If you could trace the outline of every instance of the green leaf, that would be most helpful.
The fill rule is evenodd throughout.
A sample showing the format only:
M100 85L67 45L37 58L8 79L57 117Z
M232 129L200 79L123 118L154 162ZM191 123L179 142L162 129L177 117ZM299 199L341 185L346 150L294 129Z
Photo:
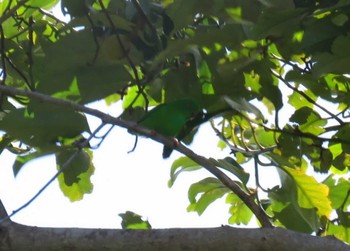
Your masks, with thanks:
M349 227L345 227L341 225L336 225L333 223L329 223L325 232L325 235L328 235L333 236L339 239L348 243L350 242L350 229Z
M331 202L333 209L339 209L341 206L346 207L350 202L349 203L348 193L350 190L350 182L346 179L343 178L337 179L331 175L326 179L323 183L328 186L329 190L329 198ZM348 199L347 200L347 201L344 200Z
M276 187L269 191L268 195L270 199L271 203L269 208L277 220L276 225L281 225L292 230L307 233L311 233L318 230L320 226L319 217L318 217L315 209L308 209L302 208L298 205L297 198L297 193L296 188L294 183L288 175L281 175L282 179L282 188Z
M56 154L56 161L58 170L65 168L62 172L58 177L59 185L62 191L66 197L73 201L81 200L85 194L92 192L93 186L90 180L91 176L95 169L92 162L92 152L87 150L82 150L75 152L78 150L66 150Z
M202 47L203 46L210 47L219 41L222 43L226 43L232 49L236 48L241 46L240 42L245 39L245 35L241 25L235 24L229 24L219 29L213 29L209 32L198 32L192 35L194 36L187 39L170 41L168 47L157 55L155 62L154 67L159 63L163 62L164 59L179 55L185 52L187 52L192 48ZM229 34L235 34L234 37Z
M195 171L201 168L203 168L191 159L187 157L181 157L176 160L173 163L171 167L170 175L170 179L168 182L168 186L171 187L172 187L179 174L183 172L191 171Z
M129 73L122 63L118 61L112 61L106 58L100 51L95 59L96 44L91 33L86 30L77 32L73 32L68 35L61 38L55 43L44 46L45 58L38 58L33 68L39 80L38 91L50 94L60 95L61 92L68 92L70 89L75 90L68 97L83 104L104 98L126 87L128 82L132 79ZM75 84L78 88L71 88Z
M47 155L53 153L53 152L58 149L50 149L52 150L45 149L45 151L37 150L28 154L17 156L15 161L13 165L13 172L15 177L16 177L25 164L33 160Z
M329 218L332 210L331 202L328 197L329 193L329 188L325 185L317 182L314 177L306 175L305 171L298 169L294 169L286 167L282 168L291 176L294 181L297 188L298 202L299 206L302 208L312 209L315 208L319 216L324 216Z
M31 102L28 109L22 108L17 109L7 114L0 122L0 129L7 132L12 137L32 146L46 146L53 145L61 138L73 138L79 135L83 132L89 132L89 127L85 116L84 115L69 109L47 104L43 105L40 103Z
M327 121L321 118L321 116L309 107L303 107L295 111L295 113L291 116L290 120L291 122L295 122L299 124L298 129L303 132L306 133L310 133L316 135L318 135L324 132L326 130L323 128L327 123Z
M313 104L309 102L306 98L302 96L297 92L294 92L290 95L289 96L288 103L291 105L297 110L303 107L308 107L312 109L313 108ZM305 90L307 91L303 91L304 93L314 100L316 100L316 98L313 93L309 90Z
M152 229L152 228L148 220L143 220L141 216L135 213L130 211L126 211L125 213L122 213L118 215L122 218L121 227L122 225L122 229L144 229L144 230L148 229Z
M350 226L350 212L344 212L343 209L338 209L340 210L336 210L338 216L339 224L349 228Z
M253 29L253 33L255 37L259 39L264 38L270 36L278 37L285 36L289 33L295 30L298 30L301 20L306 13L304 9L282 9L284 10L271 8L270 9L264 10L263 14L259 18L258 22L256 24Z
M206 178L198 182L191 185L188 192L188 197L191 204L187 208L188 211L196 211L200 216L204 212L207 207L216 200L220 198L224 195L230 191L227 187L222 184L218 179L209 177L211 178ZM199 196L199 199L196 198Z
M34 7L49 9L56 5L58 2L59 4L59 0L31 0L27 2L26 5Z
M274 214L279 221L288 229L300 232L302 232L311 234L311 233L316 230L312 228L309 224L310 219L306 220L302 218L299 212L299 211L303 211L303 215L306 217L308 211L311 211L312 214L314 210L308 209L300 209L300 208L296 210L294 206L290 203L289 205L279 212L274 212Z
M246 204L242 202L242 201L236 194L230 193L229 193L226 198L226 203L231 205L229 211L231 215L228 220L229 224L238 224L238 225L242 224L247 225L251 221L253 214L253 212L248 208Z
M326 73L330 73L341 74L350 73L350 69L346 66L350 59L350 38L347 36L338 36L334 41L332 45L332 53L322 53L315 55L313 59L318 63L316 63L312 72L315 77L319 77Z
M346 169L346 167L350 166L350 154L348 154L344 152L342 152L342 153L334 158L332 164L335 168L341 171L347 170Z
M332 165L333 160L333 156L330 150L328 149L317 147L309 147L310 151L306 151L305 153L309 158L313 167L316 172L327 173L331 167Z
M255 136L259 144L265 147L271 147L276 145L276 141L275 137L276 137L275 133L271 131L268 131L262 128L258 128L254 130Z
M286 81L301 84L306 88L312 91L316 96L321 97L330 101L333 102L334 100L331 96L330 89L328 85L326 85L332 81L327 82L322 80L323 79L316 79L310 74L304 74L298 70L294 69L287 72L285 77Z
M209 159L213 164L224 169L225 170L230 172L240 179L246 185L249 179L249 173L245 172L242 166L236 162L233 158L229 157L225 157L227 158L216 160L212 158Z
M341 125L337 132L331 137L335 139L340 139L344 141L350 141L350 124L346 123L343 125ZM343 151L348 148L348 145L342 143L341 145L342 151L338 153L344 152ZM336 153L335 156L337 155Z

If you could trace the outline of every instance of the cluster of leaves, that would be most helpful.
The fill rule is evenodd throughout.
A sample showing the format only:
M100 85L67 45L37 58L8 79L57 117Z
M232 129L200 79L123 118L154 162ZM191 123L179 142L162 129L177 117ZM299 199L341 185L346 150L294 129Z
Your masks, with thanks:
M223 1L165 0L161 1L61 0L62 11L71 17L68 23L62 22L47 11L59 1L53 0L5 0L0 3L0 27L1 85L34 91L82 105L102 99L109 103L121 102L126 112L121 116L126 120L138 119L137 109L186 97L196 100L207 113L202 122L211 119L213 130L220 138L219 147L232 150L225 159L209 159L211 164L225 171L247 196L264 209L272 224L307 233L322 235L333 235L350 243L349 199L350 183L346 177L350 161L350 128L348 116L350 81L349 75L350 45L350 1L304 0L267 1L239 0ZM84 115L70 109L38 102L23 96L0 96L0 130L4 131L0 143L0 151L6 149L18 155L14 168L16 174L27 161L48 154L56 154L58 168L64 166L73 150L79 148L79 161L69 162L70 168L64 169L61 178L62 187L74 189L74 201L91 190L89 178L93 171L90 151L79 145L83 133L91 133ZM224 196L230 207L230 224L248 224L256 213L216 177L209 177L192 185L189 190L190 210L201 214L215 200ZM174 162L171 171L170 187L182 171L193 171L202 168L195 160L183 157ZM275 167L281 179L271 188L260 187L259 175L267 165ZM255 180L255 185L248 185L248 180ZM255 167L255 172L249 172L251 164Z

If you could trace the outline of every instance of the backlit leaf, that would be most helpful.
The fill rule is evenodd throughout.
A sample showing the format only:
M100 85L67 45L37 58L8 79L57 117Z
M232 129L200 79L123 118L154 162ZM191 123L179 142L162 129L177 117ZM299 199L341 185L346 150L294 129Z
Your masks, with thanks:
M122 218L122 222L121 223L122 229L150 229L152 228L148 220L143 220L141 216L135 213L130 211L126 211L125 213L121 213L118 215Z
M329 188L325 185L317 182L314 177L307 175L304 171L285 167L283 169L292 177L294 181L297 188L298 202L299 206L303 208L308 208L312 209L313 208L317 209L317 214L320 216L330 217L330 213L332 212L331 202L328 197L329 195Z
M188 211L196 211L200 216L204 212L207 207L216 200L220 198L230 190L217 179L215 178L207 178L191 185L188 192L188 197L191 204L187 208Z
M203 168L202 167L188 157L181 157L176 160L173 163L171 167L170 176L170 180L168 181L168 185L169 187L173 186L174 183L180 173L190 171L195 171L201 168Z
M76 201L82 199L84 195L92 192L93 186L90 180L95 168L92 162L92 152L85 150L67 150L60 153L56 154L56 161L58 170L63 169L62 173L58 177L59 185L63 193L67 197L72 201Z

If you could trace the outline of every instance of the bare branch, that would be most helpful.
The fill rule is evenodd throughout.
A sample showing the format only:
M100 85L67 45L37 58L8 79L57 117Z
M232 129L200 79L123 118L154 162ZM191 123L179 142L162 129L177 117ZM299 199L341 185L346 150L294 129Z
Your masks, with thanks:
M333 251L350 251L350 246L332 237L319 237L280 228L258 229L236 228L229 227L176 229L131 230L111 229L54 228L42 228L26 226L13 223L8 227L1 230L0 250L33 251L79 250L90 251L102 249L106 251L113 250L166 250L170 251L177 250L212 250L229 251L236 250L245 251L258 250L281 251L318 251L322 250Z

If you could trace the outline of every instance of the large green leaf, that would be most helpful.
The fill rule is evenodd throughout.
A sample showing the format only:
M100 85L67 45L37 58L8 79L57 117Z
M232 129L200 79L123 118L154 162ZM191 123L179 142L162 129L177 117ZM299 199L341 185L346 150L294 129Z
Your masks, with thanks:
M11 136L29 145L36 146L47 146L52 145L59 141L60 138L73 138L79 135L84 131L89 132L89 127L85 116L72 110L65 108L59 108L56 106L47 104L43 105L39 103L31 103L30 108L26 109L24 108L20 108L10 112L0 121L0 129L7 132Z
M349 180L342 178L338 179L334 179L336 178L332 176L329 176L323 183L328 186L329 190L329 198L331 201L332 208L336 209L341 208L339 209L347 208L345 207L350 204L348 194L350 190L350 184Z
M299 29L300 22L305 15L305 10L301 9L276 9L272 8L270 9L264 10L263 14L258 18L260 18L257 23L254 27L253 32L256 38L263 38L268 36L277 37L284 36L293 31Z
M304 170L296 169L285 167L282 169L287 172L291 176L294 181L297 188L297 197L298 203L301 208L313 209L313 208L317 209L317 214L320 216L324 216L329 218L332 211L331 201L328 197L329 193L329 189L326 185L318 183L315 178L306 174Z
M179 174L183 172L191 171L195 171L201 168L203 168L191 159L187 157L181 157L179 158L173 162L172 167L171 165L170 179L168 182L168 186L171 187L172 187Z
M350 38L347 36L338 36L334 41L332 45L332 53L321 53L314 56L314 60L317 62L312 73L316 76L320 76L327 73L332 73L341 74L350 73L350 69L348 67L348 63L350 59Z
M34 68L39 80L38 90L45 93L60 95L60 93L65 92L66 97L80 102L84 104L93 101L99 100L117 92L119 90L126 87L127 83L131 81L131 77L127 70L121 62L117 61L112 61L107 57L111 54L107 53L103 54L89 31L83 30L84 31L75 32L63 37L53 44L44 46L45 58L38 58L38 62ZM72 92L70 96L66 94L70 89ZM95 60L95 53L97 53L97 57ZM77 88L72 88L73 84Z
M288 177L284 177L284 179L282 174L282 188L276 187L269 191L268 195L270 199L270 205L269 210L271 210L275 218L278 220L277 225L281 225L289 229L296 231L307 233L311 233L318 230L320 226L320 221L317 214L315 209L308 209L302 208L298 205L297 198L297 193L296 188L293 181Z
M82 199L84 195L92 192L93 186L90 180L91 176L94 172L94 166L92 162L92 152L87 150L64 150L56 154L56 161L58 170L63 170L61 174L58 177L59 185L64 195L68 197L72 201L76 201Z
M190 203L187 209L189 211L196 211L200 216L204 212L207 207L216 200L220 198L224 195L230 191L227 187L222 184L218 179L209 177L211 178L206 178L198 182L191 185L188 192L188 196Z

